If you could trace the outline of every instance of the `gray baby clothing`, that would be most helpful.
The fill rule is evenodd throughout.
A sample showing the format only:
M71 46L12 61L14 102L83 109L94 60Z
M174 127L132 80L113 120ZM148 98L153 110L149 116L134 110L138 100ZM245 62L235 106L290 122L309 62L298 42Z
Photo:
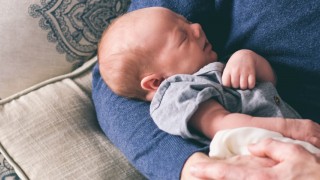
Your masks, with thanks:
M184 138L191 138L205 143L209 143L209 140L201 136L190 133L187 126L188 121L196 111L201 103L211 98L215 99L218 102L228 111L234 113L241 113L259 117L275 117L300 118L299 114L280 98L274 85L270 82L256 83L255 88L246 90L238 90L225 87L222 86L221 81L222 73L225 65L219 62L215 62L207 65L194 74L193 75L183 74L178 74L170 77L163 81L155 94L150 107L150 112L153 119L159 128L171 134L182 136Z

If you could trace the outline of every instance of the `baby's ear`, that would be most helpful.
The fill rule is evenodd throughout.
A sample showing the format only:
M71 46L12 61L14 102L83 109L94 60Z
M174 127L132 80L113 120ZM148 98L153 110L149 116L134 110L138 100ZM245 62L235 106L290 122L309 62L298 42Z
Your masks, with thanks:
M162 76L158 74L150 74L152 75L145 76L141 81L141 85L142 89L146 90L148 92L147 96L148 98L146 99L151 100L153 96L153 95L156 91L160 85L161 83L165 78Z
M165 78L160 75L156 74L153 74L149 75L145 77L141 80L141 86L144 90L149 91L157 90L161 83L164 79Z

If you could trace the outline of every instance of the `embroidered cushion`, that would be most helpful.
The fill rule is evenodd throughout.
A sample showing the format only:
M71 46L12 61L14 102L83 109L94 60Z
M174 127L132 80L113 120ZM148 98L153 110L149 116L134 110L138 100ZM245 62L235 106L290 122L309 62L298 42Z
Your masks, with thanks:
M3 180L10 179L17 179L19 178L16 174L13 168L3 156L0 152L0 179L5 179Z
M1 69L0 78L0 98L4 98L33 85L47 79L70 72L81 65L96 54L97 43L104 28L117 16L125 12L131 0L90 0L86 1L74 0L54 0L50 1L40 0L21 1L17 0L1 1L0 12L0 35L1 39L0 48L0 65Z

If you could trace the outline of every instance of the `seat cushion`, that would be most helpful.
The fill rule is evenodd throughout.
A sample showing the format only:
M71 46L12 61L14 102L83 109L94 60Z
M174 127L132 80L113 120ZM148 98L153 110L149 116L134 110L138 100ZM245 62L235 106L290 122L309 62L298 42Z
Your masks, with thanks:
M92 102L91 97L91 69L96 62L96 58L94 58L72 73L51 79L36 85L9 98L0 101L0 151L14 168L20 178L25 179L102 179L144 179L144 177L132 167L120 152L113 146L100 129Z

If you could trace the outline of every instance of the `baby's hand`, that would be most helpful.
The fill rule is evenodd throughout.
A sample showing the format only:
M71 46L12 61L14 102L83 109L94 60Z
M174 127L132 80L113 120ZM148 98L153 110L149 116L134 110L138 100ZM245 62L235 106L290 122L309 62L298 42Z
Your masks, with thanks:
M222 84L227 87L238 88L245 90L243 89L251 89L255 87L256 80L256 76L255 61L251 56L252 53L247 53L246 51L242 51L240 50L233 54L228 61L222 75Z
M320 147L320 126L318 123L314 122L311 120L302 120L290 119L286 119L286 125L285 129L286 132L283 133L284 136L290 137L294 139L306 141L318 147Z

